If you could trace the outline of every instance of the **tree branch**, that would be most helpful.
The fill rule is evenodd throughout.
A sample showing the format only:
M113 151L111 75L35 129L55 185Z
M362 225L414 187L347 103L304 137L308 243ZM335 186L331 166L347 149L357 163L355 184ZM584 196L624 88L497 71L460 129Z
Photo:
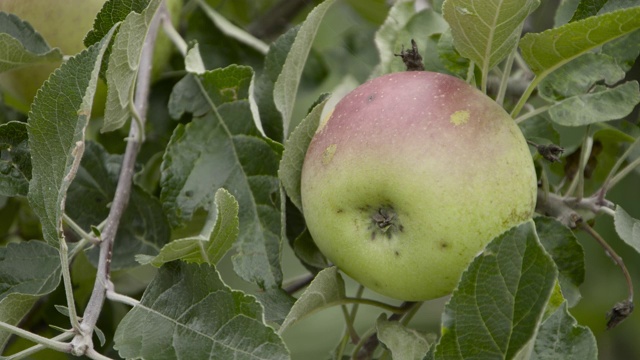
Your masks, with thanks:
M92 337L98 318L103 306L110 277L110 265L114 240L123 214L127 207L130 197L135 163L141 144L148 103L148 96L151 80L151 65L154 47L159 27L163 17L169 16L165 1L163 2L150 24L148 36L143 47L136 84L134 104L139 121L131 121L128 140L113 201L101 237L99 259L96 279L90 299L87 305L81 326L81 332L71 342L72 350L75 355L84 355L93 348ZM95 356L95 352L91 351L92 356Z

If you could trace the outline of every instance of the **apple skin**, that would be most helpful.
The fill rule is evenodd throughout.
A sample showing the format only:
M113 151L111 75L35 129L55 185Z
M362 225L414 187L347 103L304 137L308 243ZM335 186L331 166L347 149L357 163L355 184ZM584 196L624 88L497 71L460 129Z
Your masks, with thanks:
M308 228L319 249L342 271L370 289L392 298L410 301L430 300L451 293L465 268L490 240L510 228L532 217L536 199L536 177L531 155L523 135L509 115L491 99L461 80L444 74L412 71L390 74L376 78L358 87L341 100L318 128L306 153L301 176L301 192L303 211Z

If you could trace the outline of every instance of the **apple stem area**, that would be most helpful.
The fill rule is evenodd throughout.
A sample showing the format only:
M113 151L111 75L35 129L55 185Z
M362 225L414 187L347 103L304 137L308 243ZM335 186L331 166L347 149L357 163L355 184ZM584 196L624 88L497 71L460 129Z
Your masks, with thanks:
M407 71L424 71L425 69L422 57L419 52L415 40L411 39L412 48L408 50L404 50L404 47L399 54L393 54L396 56L400 57L404 63Z

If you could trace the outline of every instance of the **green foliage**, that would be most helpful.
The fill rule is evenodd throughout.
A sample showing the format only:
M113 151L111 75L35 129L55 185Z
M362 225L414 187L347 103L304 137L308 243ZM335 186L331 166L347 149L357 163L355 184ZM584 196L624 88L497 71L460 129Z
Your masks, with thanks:
M507 1L490 2L473 0L446 0L443 4L443 16L450 26L455 46L460 54L476 63L482 71L483 82L485 82L490 70L496 66L512 52L519 39L524 19L539 6L539 0Z
M27 127L25 123L14 121L0 125L0 151L2 155L0 157L0 194L4 196L27 196L30 177L31 179L31 161L28 144Z
M324 333L303 343L285 341L291 334L319 328L334 320L329 309L341 309L346 329L332 353L337 359L358 353L375 358L414 359L597 359L596 338L631 349L638 329L637 316L603 335L605 309L600 304L618 301L620 274L585 235L593 226L624 258L634 283L640 249L640 211L637 187L640 166L638 110L640 99L636 61L640 53L640 8L635 1L563 0L554 15L536 0L486 2L477 0L430 1L427 9L412 1L321 1L292 10L278 1L193 1L186 4L173 39L186 54L174 53L164 72L150 76L143 44L150 39L153 20L165 15L161 0L106 1L85 41L87 49L67 60L24 20L0 11L0 74L35 64L63 62L39 91L27 114L20 114L0 100L0 236L0 353L5 357L59 334L56 329L70 330L79 319L101 318L85 334L71 333L59 343L91 339L92 333L105 335L106 344L92 349L113 358L254 358L259 359L328 358L331 345L323 343ZM441 314L436 301L423 304L397 304L359 288L327 262L305 227L300 191L300 175L307 147L323 118L351 82L405 69L397 54L410 46L411 38L416 40L427 70L448 73L473 83L511 112L530 144L540 184L536 217L496 237L470 264ZM107 83L106 115L90 120L100 78ZM535 149L552 143L565 147L557 163L551 164ZM134 95L144 77L153 81L142 109ZM601 352L619 358L638 358L640 351L608 349ZM559 25L550 29L540 25L539 10ZM129 138L125 131L132 124L143 125L143 134ZM134 175L130 191L123 191L122 173ZM107 301L97 305L88 299L106 291ZM140 152L132 158L129 144L140 141ZM53 358L61 355L49 349L36 357ZM125 209L116 210L123 192L126 196ZM526 18L532 28L521 37ZM289 19L281 29L275 19ZM592 284L599 275L607 282ZM333 334L342 324L332 323Z
M32 178L30 182L28 198L31 206L42 222L44 240L56 247L61 236L61 222L67 190L74 177L80 162L84 148L84 133L91 113L92 101L96 89L101 60L115 27L101 41L75 56L61 66L43 86L39 91L29 113L28 132L32 166Z
M0 12L0 72L18 68L23 66L49 62L54 63L58 62L62 60L62 54L58 48L51 49L41 35L37 33L29 23L21 20L16 15Z
M288 355L284 345L273 329L263 324L262 308L255 298L231 289L223 283L214 267L207 265L194 265L177 262L165 264L147 288L141 300L123 319L115 334L115 347L121 356L127 358L179 358L184 357L195 358L210 357L221 358L286 359Z
M485 250L470 264L445 308L442 326L442 336L436 348L435 359L511 359L523 349L535 334L553 288L557 271L552 260L538 241L533 222L527 222L499 236L486 246ZM473 337L466 336L473 332Z

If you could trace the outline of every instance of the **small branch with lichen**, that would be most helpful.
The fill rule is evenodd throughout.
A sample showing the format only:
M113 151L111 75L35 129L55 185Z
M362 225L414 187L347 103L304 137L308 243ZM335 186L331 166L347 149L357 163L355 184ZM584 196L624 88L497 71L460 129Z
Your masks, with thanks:
M110 267L113 245L120 221L127 207L130 197L135 163L140 147L146 116L151 78L151 64L155 42L162 18L170 16L164 1L152 21L149 28L149 35L145 40L139 66L139 71L136 82L134 101L136 121L131 122L127 145L122 163L116 191L101 237L99 259L96 278L91 296L86 308L80 327L80 333L75 336L71 343L71 352L75 355L85 355L97 356L93 348L92 337L98 318L103 306L110 280Z
M606 253L621 270L625 278L628 291L628 298L616 304L607 314L607 329L611 329L615 327L631 315L634 309L634 305L633 300L634 296L633 283L629 272L622 259L608 243L594 229L583 221L579 221L578 226L593 238L604 248Z

